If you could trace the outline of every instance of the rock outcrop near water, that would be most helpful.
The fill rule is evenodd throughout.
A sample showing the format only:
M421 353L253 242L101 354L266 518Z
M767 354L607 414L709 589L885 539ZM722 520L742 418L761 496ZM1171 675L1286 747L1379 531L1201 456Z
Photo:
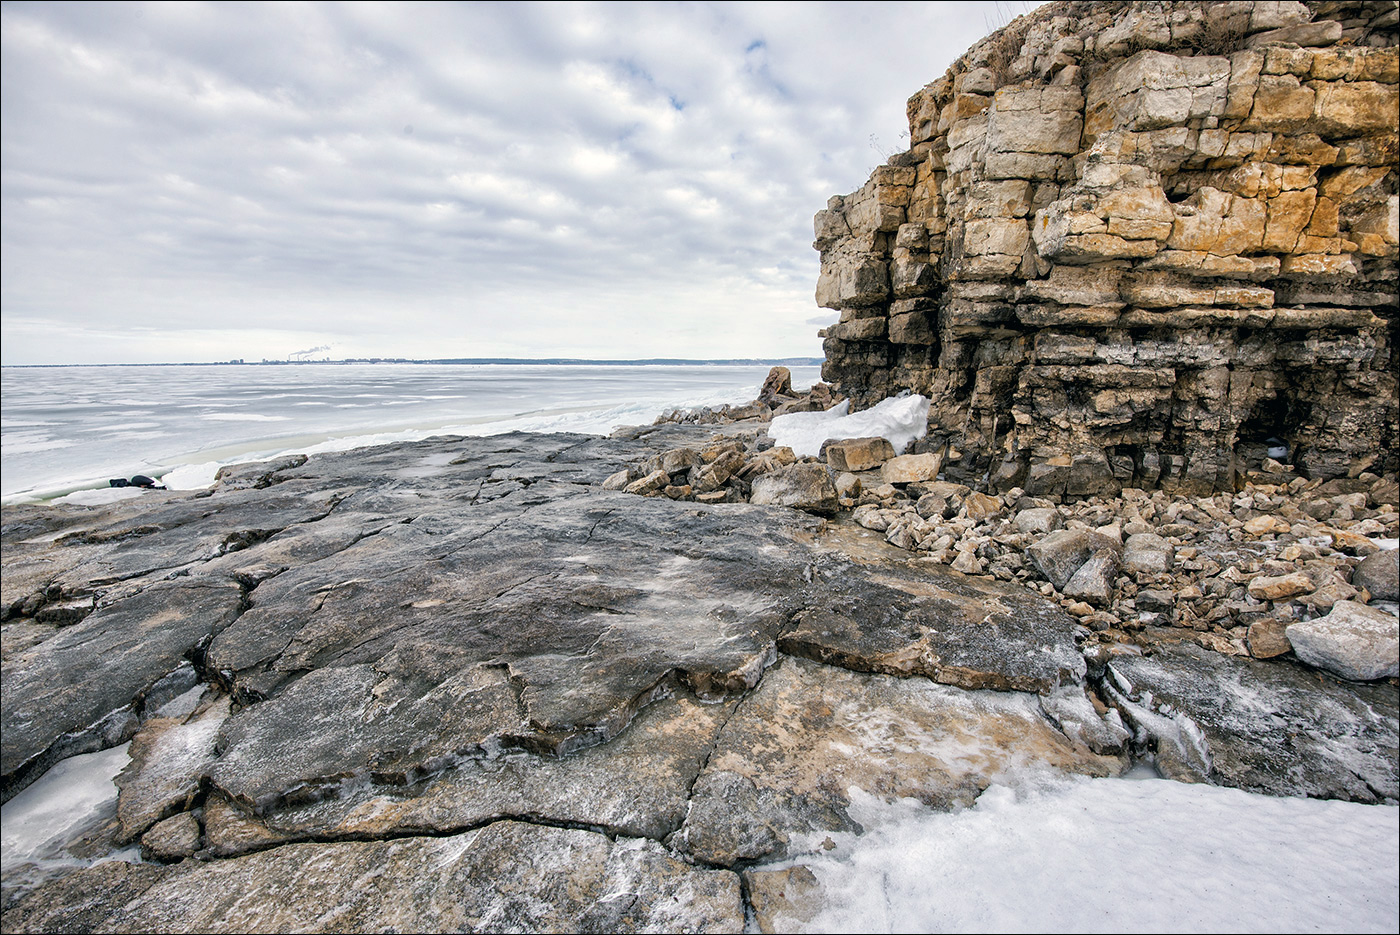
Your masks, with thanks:
M908 455L879 438L835 439L817 460L764 438L769 416L826 410L837 396L822 383L800 396L778 368L752 406L680 414L606 438L572 435L455 437L227 468L208 492L153 491L108 506L27 505L2 510L0 800L13 802L65 757L131 742L113 809L3 869L3 931L744 931L812 919L824 892L803 857L851 846L871 800L945 810L966 806L989 787L1118 775L1140 763L1176 780L1367 803L1400 802L1394 558L1372 539L1395 536L1396 8L1389 3L1052 4L989 38L911 102L912 148L818 218L823 302L843 310L828 334L827 376L858 404L907 388L932 394L932 437ZM1287 464L1265 457L1270 435L1292 446ZM143 862L92 861L125 848Z
M228 469L209 493L155 492L105 507L29 506L4 508L3 797L11 799L63 756L132 741L114 814L47 856L92 857L134 843L149 862L6 866L3 906L5 931L742 930L746 914L768 904L769 862L798 860L861 831L852 791L944 809L969 805L986 786L1040 776L1116 776L1135 760L1155 761L1166 775L1263 791L1389 803L1399 798L1395 682L1351 683L1284 660L1265 664L1179 646L1147 659L1136 645L1105 645L1057 604L1015 584L961 574L889 543L843 514L831 520L787 507L640 497L601 486L621 462L636 469L676 448L732 450L728 438L752 444L763 423L735 422L714 438L710 426L656 425L630 440L565 435L443 439Z
M814 222L823 263L816 301L842 314L825 332L825 378L861 408L906 389L934 399L926 450L945 452L948 479L1039 496L1111 496L1126 486L1197 495L1232 488L1239 469L1258 466L1272 445L1309 477L1394 472L1400 451L1397 427L1397 74L1397 6L1386 2L1051 3L985 39L909 100L909 149L891 156L859 191L832 199Z

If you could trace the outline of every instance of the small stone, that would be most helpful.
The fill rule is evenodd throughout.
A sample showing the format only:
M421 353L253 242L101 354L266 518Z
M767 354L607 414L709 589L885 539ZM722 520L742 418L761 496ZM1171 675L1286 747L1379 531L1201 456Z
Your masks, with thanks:
M1088 603L1081 601L1075 601L1064 609L1073 616L1084 618L1089 616L1095 612L1093 607Z
M1271 534L1288 533L1291 528L1290 524L1276 516L1269 514L1265 514L1246 521L1243 525L1244 531L1254 536L1260 536Z
M965 574L981 574L983 570L983 564L973 551L959 551L951 564L952 569Z
M1363 557L1372 555L1380 551L1380 547L1375 544L1369 537L1345 530L1328 528L1322 531L1332 540L1334 548L1345 553Z
M1251 655L1257 658L1264 659L1276 657L1290 651L1292 647L1285 633L1286 627L1284 623L1276 619L1266 618L1250 624L1247 631L1246 642Z
M1138 591L1135 600L1135 605L1138 609L1146 611L1170 611L1175 604L1176 596L1169 590L1143 589Z
M1251 596L1259 600L1280 601L1314 591L1314 585L1307 575L1300 572L1296 572L1291 574L1271 577L1261 576L1253 578L1248 585L1248 591Z
M843 472L836 477L835 485L839 498L859 498L862 491L862 485L860 479L850 472Z
M1130 535L1124 546L1123 565L1124 570L1132 574L1146 573L1151 574L1170 572L1174 561L1174 553L1171 544L1161 536L1154 533L1138 533Z
M630 469L623 469L611 475L604 480L602 484L603 489L608 490L620 490L624 489L634 476Z
M968 518L978 522L1000 515L1004 511L1000 498L976 492L971 492L964 497L964 509Z
M754 480L750 500L754 504L787 506L818 513L835 513L838 508L836 489L825 466L819 463L798 463L762 475Z
M1062 527L1063 522L1057 509L1039 507L1038 508L1024 509L1017 513L1013 522L1015 529L1019 532L1030 534L1047 534Z
M624 489L626 493L643 495L662 489L670 484L670 476L666 471L658 469L643 477L626 485Z
M1400 671L1400 619L1384 611L1351 601L1338 601L1327 616L1315 620L1292 624L1286 628L1286 634L1298 659L1346 679L1363 681L1396 676Z
M169 863L181 860L194 854L200 844L200 825L191 812L181 812L157 823L142 836L140 849L143 859Z
M1119 557L1112 549L1099 549L1078 569L1062 589L1064 594L1070 598L1081 599L1099 605L1107 604L1113 597L1114 582L1119 570Z

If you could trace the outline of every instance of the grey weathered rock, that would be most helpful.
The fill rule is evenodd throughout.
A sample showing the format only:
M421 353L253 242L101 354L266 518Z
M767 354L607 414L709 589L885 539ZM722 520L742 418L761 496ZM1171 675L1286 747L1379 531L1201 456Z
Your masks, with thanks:
M1397 774L1400 698L1394 685L1342 683L1295 665L1225 656L1185 643L1161 647L1152 657L1118 656L1108 664L1107 694L1142 743L1154 745L1157 765L1169 778L1208 782L1278 795L1301 795L1369 802L1394 802L1400 798L1400 778Z
M817 463L797 463L766 474L754 479L750 500L752 504L786 506L818 513L834 513L838 509L837 494L833 481L825 466Z
M1347 600L1339 600L1325 617L1288 625L1286 635L1299 659L1346 679L1369 680L1400 675L1400 619L1385 611Z
M218 730L228 713L228 701L225 697L189 719L157 718L147 722L133 739L130 749L131 762L116 779L119 790L118 813L124 837L129 841L141 835L152 825L175 812L183 812L195 803L205 771L216 759L215 741Z
M510 930L604 932L629 931L738 931L744 924L738 875L687 866L650 840L611 840L598 833L502 821L485 828L443 838L406 837L392 841L289 845L246 857L203 864L190 862L162 870L142 867L116 871L106 864L75 871L25 896L3 914L6 931L72 930L76 925L95 931L409 931L430 932Z
M365 783L318 801L292 805L257 818L226 804L205 810L210 848L222 856L232 856L278 843L327 837L375 837L417 832L450 833L517 816L529 816L563 825L596 827L615 835L661 839L679 827L685 815L689 791L734 703L704 704L692 698L669 698L650 704L615 740L562 757L541 756L525 752L467 760L411 787Z
M4 800L9 799L59 758L117 744L132 735L144 710L161 684L239 616L246 598L238 581L210 576L158 583L99 610L34 647L4 661L3 739L0 743ZM180 692L171 690L163 701Z
M1369 591L1374 599L1385 601L1400 601L1400 551L1388 550L1375 553L1362 559L1354 570L1351 583L1357 587L1364 587Z
M1053 532L1026 548L1026 555L1040 572L1059 589L1063 590L1075 573L1092 556L1092 547L1086 534L1080 531L1060 529Z
M786 653L861 671L925 676L938 682L962 687L1041 692L1082 680L1085 666L1076 646L1074 620L1039 597L1000 582L950 576L930 580L920 568L888 566L866 578L842 560L819 563L816 574L840 587L837 597L800 611L777 645Z

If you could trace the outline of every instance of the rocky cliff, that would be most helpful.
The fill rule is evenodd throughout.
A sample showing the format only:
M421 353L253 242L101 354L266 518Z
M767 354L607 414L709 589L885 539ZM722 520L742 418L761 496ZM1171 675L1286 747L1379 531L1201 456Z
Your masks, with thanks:
M825 332L825 377L861 407L906 389L934 399L924 450L943 452L949 479L1040 496L1112 495L1125 486L1196 494L1235 487L1237 475L1283 447L1300 472L1326 477L1397 468L1397 433L1397 3L1386 2L1050 3L989 36L908 101L910 148L876 169L861 190L832 200L814 221L822 261L816 301L842 314Z

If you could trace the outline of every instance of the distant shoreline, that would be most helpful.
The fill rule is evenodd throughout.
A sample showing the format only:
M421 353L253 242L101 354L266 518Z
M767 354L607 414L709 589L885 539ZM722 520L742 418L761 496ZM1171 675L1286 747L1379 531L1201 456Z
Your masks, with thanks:
M792 357L765 359L689 359L667 358L626 359L524 358L456 358L434 359L380 358L353 358L337 360L270 360L250 361L242 359L223 361L126 363L3 364L4 368L134 367L241 366L283 366L373 364L502 365L687 366L820 366L825 360L820 357Z

